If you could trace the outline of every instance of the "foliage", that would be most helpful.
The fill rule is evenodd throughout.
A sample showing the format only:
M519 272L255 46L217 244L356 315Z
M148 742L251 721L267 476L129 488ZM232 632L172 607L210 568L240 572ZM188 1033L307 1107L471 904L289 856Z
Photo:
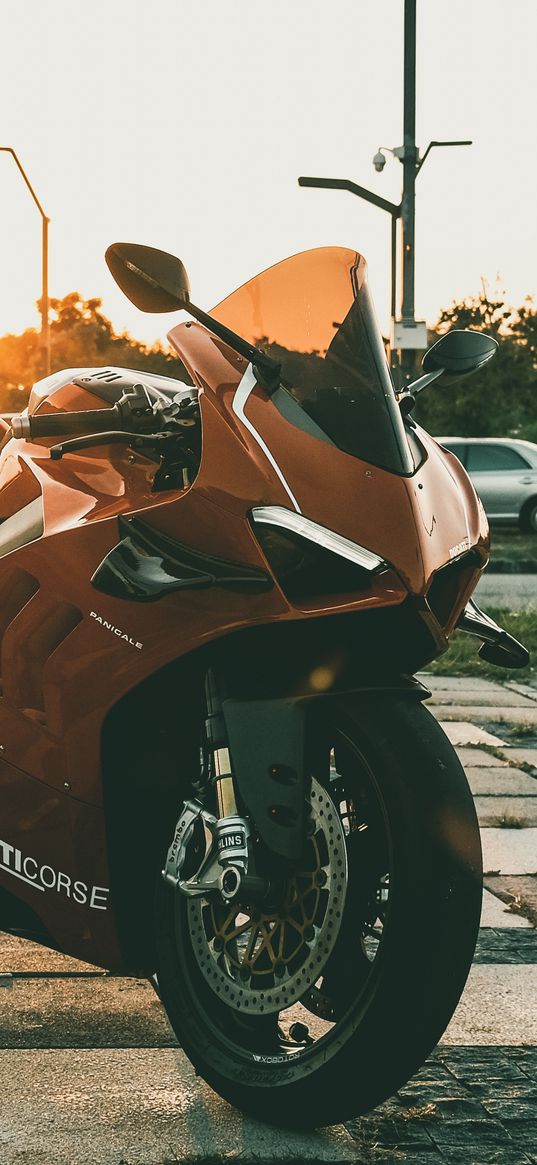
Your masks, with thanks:
M149 347L124 332L117 335L111 322L101 311L101 300L97 298L83 299L78 292L72 292L61 299L51 299L51 321L50 328L51 350L51 371L74 367L87 367L112 365L150 371L189 381L186 371L180 360L170 354L159 344ZM26 403L31 385L43 375L41 336L35 328L29 328L19 335L6 335L0 338L0 411L19 411Z
M435 330L440 335L453 328L471 328L488 332L499 341L499 350L483 371L450 387L432 386L420 394L414 413L416 420L435 435L482 436L515 436L537 441L537 312L530 298L518 309L511 308L500 293L491 297L485 284L480 293L441 311Z

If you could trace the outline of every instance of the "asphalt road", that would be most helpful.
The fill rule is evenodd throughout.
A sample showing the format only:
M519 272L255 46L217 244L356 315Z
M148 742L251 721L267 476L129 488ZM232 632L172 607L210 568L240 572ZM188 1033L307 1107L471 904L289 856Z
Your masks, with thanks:
M502 607L512 610L528 610L537 608L537 574L491 574L485 573L478 585L475 594L476 600L485 610L489 607Z

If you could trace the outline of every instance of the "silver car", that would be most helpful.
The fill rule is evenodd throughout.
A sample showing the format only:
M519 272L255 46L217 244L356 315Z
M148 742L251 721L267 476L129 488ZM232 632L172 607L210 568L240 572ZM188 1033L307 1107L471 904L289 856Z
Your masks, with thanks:
M523 440L502 438L482 438L438 437L439 443L458 457L466 469L484 506L489 521L496 523L510 523L517 522L523 531L537 533L537 444Z

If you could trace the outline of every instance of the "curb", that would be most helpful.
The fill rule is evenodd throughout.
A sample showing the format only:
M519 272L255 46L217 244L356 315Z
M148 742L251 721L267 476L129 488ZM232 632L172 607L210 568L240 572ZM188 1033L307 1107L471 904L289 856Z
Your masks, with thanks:
M486 574L508 574L512 575L537 574L537 560L533 559L523 560L498 559L490 561L486 569Z

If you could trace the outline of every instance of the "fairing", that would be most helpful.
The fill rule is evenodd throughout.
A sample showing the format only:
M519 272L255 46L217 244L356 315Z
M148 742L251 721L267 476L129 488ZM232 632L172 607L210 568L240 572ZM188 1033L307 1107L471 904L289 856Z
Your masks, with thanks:
M0 698L0 795L2 807L0 890L13 893L35 913L55 942L71 953L109 967L125 967L126 957L117 933L124 905L121 895L109 897L109 821L104 813L102 735L119 705L176 660L188 660L237 633L274 632L285 658L285 630L307 629L304 644L315 644L315 628L323 626L323 643L352 644L353 663L366 675L377 660L380 627L382 666L411 670L416 660L401 649L400 627L408 627L408 643L420 641L417 663L436 655L469 596L487 556L487 525L470 482L459 462L418 429L423 458L418 470L408 474L378 466L291 422L255 382L243 359L198 324L182 324L169 335L201 393L202 455L198 474L188 488L154 492L155 462L123 446L98 446L53 462L48 455L53 439L6 441L0 457L0 517L5 519L41 497L44 517L44 534L0 558L0 653L3 688ZM119 516L138 515L157 532L202 552L272 574L250 521L253 508L261 506L288 507L374 553L388 564L362 592L311 596L306 603L292 603L277 583L255 594L227 585L171 593L149 604L97 592L90 580L120 539ZM72 383L34 400L36 411L106 408L104 400ZM56 876L55 884L38 891L33 877L19 878L14 854L31 855L30 874L47 866ZM262 673L261 640L246 641L254 663ZM295 681L307 685L313 658L311 653L300 677L293 657ZM143 828L137 852L125 857L144 866ZM179 735L182 727L182 704L170 716ZM89 887L85 902L73 890L76 880ZM117 837L122 838L124 823L120 806ZM437 617L427 602L434 589Z

